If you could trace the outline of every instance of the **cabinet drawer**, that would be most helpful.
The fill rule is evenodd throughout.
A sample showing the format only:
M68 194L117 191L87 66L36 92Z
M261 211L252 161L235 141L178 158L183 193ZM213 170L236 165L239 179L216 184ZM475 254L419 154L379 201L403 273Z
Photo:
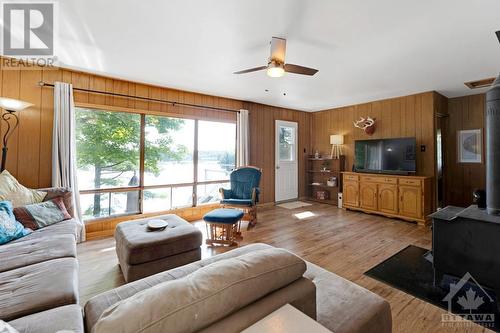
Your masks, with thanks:
M400 185L415 186L421 186L421 181L417 179L399 179L399 183Z
M347 180L358 181L359 177L356 175L344 174L344 180Z
M361 178L361 182L379 182L380 180L380 178L379 177L363 176Z
M397 178L392 178L380 177L380 182L386 184L397 184Z

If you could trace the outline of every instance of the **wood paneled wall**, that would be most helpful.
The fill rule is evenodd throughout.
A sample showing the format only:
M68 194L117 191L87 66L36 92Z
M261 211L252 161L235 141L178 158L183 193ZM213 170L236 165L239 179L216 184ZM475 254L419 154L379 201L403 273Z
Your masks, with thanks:
M260 199L262 203L270 202L274 202L275 192L275 120L281 120L290 121L298 123L298 155L299 197L305 197L307 187L305 173L306 160L307 156L310 152L310 125L311 113L302 112L293 110L254 103L245 102L243 108L249 110L250 114L249 118L250 124L250 160L252 165L258 166L263 169L263 174L261 182L261 187L262 193Z
M363 104L321 111L312 114L311 125L311 151L317 150L322 154L329 154L331 147L329 140L330 134L340 134L344 135L343 153L346 157L346 168L350 171L354 162L354 140L407 137L415 137L417 145L417 175L433 177L433 185L436 189L433 200L433 210L436 206L437 190L435 179L437 170L436 159L436 114L441 113L446 113L446 98L435 92L427 92L413 95L377 101ZM369 136L364 131L353 126L353 121L368 116L376 119L376 129L374 134ZM425 151L420 150L425 145Z
M485 94L480 94L476 95L448 99L448 112L449 116L446 120L447 138L445 148L446 153L445 166L445 175L446 179L445 194L445 202L447 205L466 206L472 204L472 192L476 189L485 189L486 185L485 150L484 137L485 139L485 119L484 115L485 107ZM457 135L459 130L467 130L469 129L482 129L483 133L483 162L478 164L476 163L458 163Z
M251 142L251 163L264 169L264 176L262 186L261 203L274 202L274 120L279 119L299 122L299 137L301 150L309 148L309 113L274 107L231 99L194 93L115 79L73 70L39 68L24 70L17 68L0 68L0 95L32 102L34 106L21 112L19 128L15 131L9 141L7 169L25 185L32 188L47 187L51 185L51 158L53 115L53 88L37 86L40 80L50 84L59 81L72 83L75 88L81 88L161 99L172 101L237 110L243 108L250 110ZM107 107L125 108L148 111L155 114L176 115L184 117L225 121L236 121L236 114L231 112L169 105L164 103L151 102L128 98L109 96L75 91L75 103ZM300 192L303 193L305 188L303 177L300 177ZM299 167L299 176L303 173L303 160Z
M354 140L372 138L417 137L417 174L435 177L436 171L435 155L436 151L435 145L436 113L445 113L448 106L450 115L447 121L447 180L451 180L445 191L448 204L469 204L472 188L484 188L484 164L466 165L456 163L456 133L457 129L484 128L484 95L471 96L451 99L448 103L446 98L434 92L430 92L311 113L225 98L182 91L110 78L82 72L63 69L31 68L27 70L0 67L0 92L2 96L30 101L34 106L20 113L20 125L9 140L7 169L25 185L34 188L51 186L51 158L53 107L53 88L37 86L39 81L51 83L58 81L72 83L75 87L183 102L201 105L234 109L244 108L250 110L251 164L263 168L261 203L274 202L275 172L275 120L284 120L297 122L299 126L299 197L306 196L305 169L307 155L317 150L328 155L330 151L329 134L343 134L345 139L344 151L347 169L352 168L353 160ZM145 110L149 112L193 118L227 121L235 121L235 114L229 112L169 105L162 103L142 101L134 99L79 92L75 92L76 103ZM362 116L370 116L377 119L376 132L371 138L361 130L353 127L352 122ZM426 151L420 152L420 145L425 145Z
M243 103L241 101L163 88L108 78L91 74L62 69L49 69L39 68L28 70L2 68L0 72L0 86L1 96L19 99L30 102L35 105L19 113L20 120L18 129L12 134L8 144L9 148L8 152L7 169L25 185L34 188L51 186L51 158L53 115L53 88L38 86L38 82L42 80L49 83L60 81L72 83L74 87L163 99L181 102L234 109L240 109ZM75 92L75 103L89 103L97 105L134 108L194 118L235 121L235 114L228 112L168 105L163 103L148 102L132 99L79 92Z
M436 109L442 105L444 97L434 92L419 94L334 109L312 113L311 144L312 151L318 150L323 154L329 154L331 147L328 140L331 134L344 134L344 143L343 152L346 157L346 168L350 170L353 164L354 140L386 138L416 137L417 143L417 174L424 176L434 176L436 168L435 161L435 119ZM370 136L360 129L354 127L352 122L362 117L369 116L376 119L376 129L374 134ZM420 151L421 145L425 145L425 152Z

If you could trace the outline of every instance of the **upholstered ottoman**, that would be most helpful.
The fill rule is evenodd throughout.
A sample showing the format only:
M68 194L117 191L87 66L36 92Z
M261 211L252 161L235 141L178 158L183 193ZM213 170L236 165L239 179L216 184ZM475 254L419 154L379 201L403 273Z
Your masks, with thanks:
M207 227L207 237L206 244L209 245L219 244L224 245L234 246L238 245L235 240L237 236L241 235L240 228L241 230L241 220L245 214L241 210L233 209L221 208L210 211L203 218Z
M193 262L201 259L201 254L202 234L197 228L178 216L170 214L152 218L123 222L118 224L115 231L116 250L120 266L126 281L129 282L167 270ZM168 222L168 227L161 231L150 231L147 226L148 221L153 219L161 219Z

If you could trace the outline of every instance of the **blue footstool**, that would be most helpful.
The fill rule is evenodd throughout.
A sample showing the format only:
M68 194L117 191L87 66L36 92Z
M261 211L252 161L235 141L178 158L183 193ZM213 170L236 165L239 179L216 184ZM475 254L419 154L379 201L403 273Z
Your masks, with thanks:
M209 245L217 244L234 246L239 244L235 241L236 236L241 234L240 230L241 220L244 215L242 211L235 209L215 209L206 214L202 219L206 222L207 230L207 236L206 243Z

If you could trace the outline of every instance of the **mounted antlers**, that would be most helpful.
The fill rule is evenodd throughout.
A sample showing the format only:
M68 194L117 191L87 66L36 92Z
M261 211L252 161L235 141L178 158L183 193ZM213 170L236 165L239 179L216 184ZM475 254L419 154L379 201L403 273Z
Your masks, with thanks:
M375 128L376 118L372 118L370 117L364 118L362 117L358 120L353 122L354 126L363 130L366 134L371 135L375 132Z

